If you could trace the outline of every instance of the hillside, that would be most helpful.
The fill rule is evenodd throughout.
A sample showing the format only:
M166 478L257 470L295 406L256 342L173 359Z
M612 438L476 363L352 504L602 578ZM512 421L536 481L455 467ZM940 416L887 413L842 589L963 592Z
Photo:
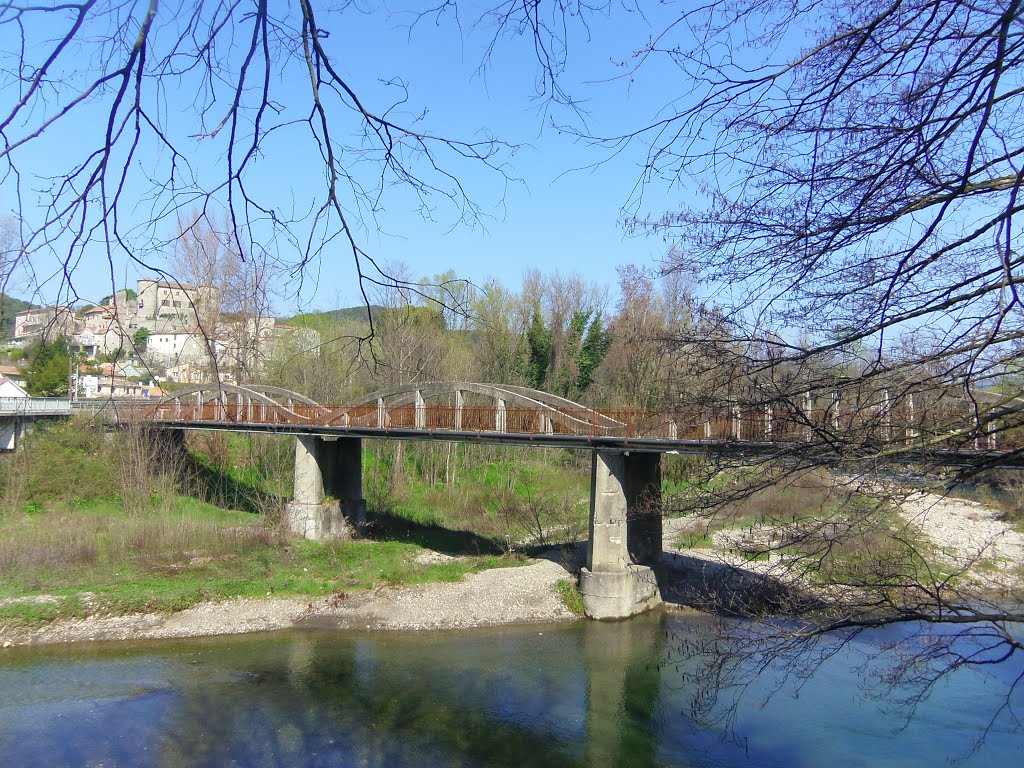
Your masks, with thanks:
M289 317L279 319L282 324L301 326L315 326L323 324L331 324L339 322L367 322L369 316L367 306L362 305L352 307L342 308L327 311L302 313ZM375 320L382 313L386 311L384 307L376 305L370 305L369 310Z
M1 293L0 294L0 338L8 339L13 336L14 322L14 316L18 313L37 306L29 302Z

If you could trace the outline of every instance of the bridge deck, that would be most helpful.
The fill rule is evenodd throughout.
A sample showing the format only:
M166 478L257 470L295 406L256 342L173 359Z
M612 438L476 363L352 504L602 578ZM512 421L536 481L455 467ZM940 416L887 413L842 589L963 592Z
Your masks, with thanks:
M393 408L384 413L374 404L356 407L294 405L290 407L260 403L213 403L195 404L179 402L122 408L122 413L168 428L344 437L500 444L636 452L728 455L733 457L792 456L834 463L862 459L900 463L928 463L952 466L1024 466L1024 459L1015 452L979 446L969 449L952 449L923 433L885 443L874 440L839 456L827 445L808 441L807 425L776 422L769 438L726 417L697 422L680 423L678 413L603 413L601 423L589 412L560 425L544 419L543 410L510 407L497 417L493 408L433 406Z
M275 388L226 385L194 388L162 401L87 401L72 403L60 398L0 398L0 417L61 417L84 411L112 421L142 421L173 429L221 430L342 437L492 443L619 451L701 454L714 453L733 456L788 456L830 462L859 460L894 463L925 463L961 466L1024 467L1024 446L1010 433L960 428L963 422L929 421L918 408L915 419L898 419L895 414L865 408L840 414L836 411L804 412L764 405L745 409L735 406L717 411L599 412L549 394L518 388L465 383L433 383L383 391L346 405L320 405L306 397ZM486 405L470 404L467 396L486 401ZM442 400L428 404L423 394Z

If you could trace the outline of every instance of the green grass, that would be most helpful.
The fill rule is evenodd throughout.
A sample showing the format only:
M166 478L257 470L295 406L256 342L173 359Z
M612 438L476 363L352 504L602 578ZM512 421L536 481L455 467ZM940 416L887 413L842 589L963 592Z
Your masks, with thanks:
M178 611L204 601L273 595L314 597L369 589L382 584L408 584L457 580L467 573L519 562L487 551L440 564L420 564L415 559L425 548L416 542L386 539L320 543L287 539L266 524L261 516L218 508L189 498L176 497L165 514L153 512L133 517L124 514L115 500L83 502L67 508L51 508L33 516L9 515L0 518L0 597L55 596L53 601L17 603L0 607L0 623L30 628L57 619L89 614Z
M584 612L583 597L575 581L570 579L561 579L556 583L556 587L563 603L568 610L575 615L582 616Z
M460 446L447 456L442 448L421 447L404 449L400 464L392 447L369 449L364 454L364 482L370 510L393 524L399 520L420 528L419 535L445 529L459 536L475 537L477 549L507 548L524 540L537 540L540 531L558 531L554 539L572 538L586 529L589 470L561 452L547 452L528 449Z
M710 535L706 533L697 533L687 534L679 538L676 543L676 547L685 549L710 548L714 546Z

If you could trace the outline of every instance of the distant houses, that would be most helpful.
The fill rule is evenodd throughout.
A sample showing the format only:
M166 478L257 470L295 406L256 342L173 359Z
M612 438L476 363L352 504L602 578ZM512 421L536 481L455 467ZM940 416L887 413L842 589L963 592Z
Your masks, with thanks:
M29 309L14 315L13 342L18 347L64 337L70 350L90 362L78 368L77 396L144 398L159 396L157 381L194 384L215 380L230 382L240 378L249 378L261 370L276 340L291 329L278 327L274 317L221 313L216 287L145 278L137 281L135 290L119 290L104 304L76 312L71 306L54 306Z

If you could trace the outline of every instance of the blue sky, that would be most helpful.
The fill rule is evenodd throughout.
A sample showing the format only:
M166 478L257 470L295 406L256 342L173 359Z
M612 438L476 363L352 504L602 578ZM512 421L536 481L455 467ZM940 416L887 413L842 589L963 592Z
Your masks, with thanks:
M504 40L485 71L478 70L491 30L471 27L472 15L464 12L461 34L449 16L436 24L428 20L409 32L408 16L394 12L348 12L323 24L329 29L328 50L372 108L385 103L380 79L403 78L411 93L406 115L429 109L425 125L433 132L472 137L482 129L520 147L507 163L508 174L519 179L506 186L499 176L468 164L458 168L459 178L485 214L484 227L456 226L458 211L439 207L435 221L424 221L402 189L389 190L376 222L368 221L358 235L363 246L382 263L405 262L415 277L451 270L480 285L492 278L514 288L527 268L577 273L615 288L617 266L629 263L652 267L669 246L659 238L628 237L621 228L622 206L629 201L640 171L644 148L636 146L612 158L551 125L580 122L564 109L545 112L532 91L537 69L533 52L523 39ZM596 132L613 133L650 118L664 96L678 88L670 73L653 69L634 82L593 83L622 73L614 61L626 56L650 34L646 19L620 10L612 17L592 16L588 30L573 26L565 82L585 103L588 122ZM257 162L251 181L254 192L302 207L308 190L321 183L322 173L307 147L284 141L271 144ZM339 247L309 271L301 294L289 282L274 307L280 312L357 304L360 300L350 256ZM45 172L66 162L84 137L101 128L95 113L86 112L61 130L49 131L48 143L21 157L22 172ZM72 277L78 296L95 299L110 292L111 278L102 246L87 247ZM41 299L52 300L61 278L55 260L40 252L33 258ZM691 190L649 188L639 210L656 214L676 206ZM114 280L130 284L145 272L116 256ZM187 137L196 127L174 112L177 94L168 96L169 125ZM220 162L196 143L195 167ZM0 187L0 207L12 209L13 193L10 183ZM131 227L130 217L145 219L148 210L124 207L122 223ZM166 255L157 247L143 257L158 266ZM309 87L298 78L283 89Z

